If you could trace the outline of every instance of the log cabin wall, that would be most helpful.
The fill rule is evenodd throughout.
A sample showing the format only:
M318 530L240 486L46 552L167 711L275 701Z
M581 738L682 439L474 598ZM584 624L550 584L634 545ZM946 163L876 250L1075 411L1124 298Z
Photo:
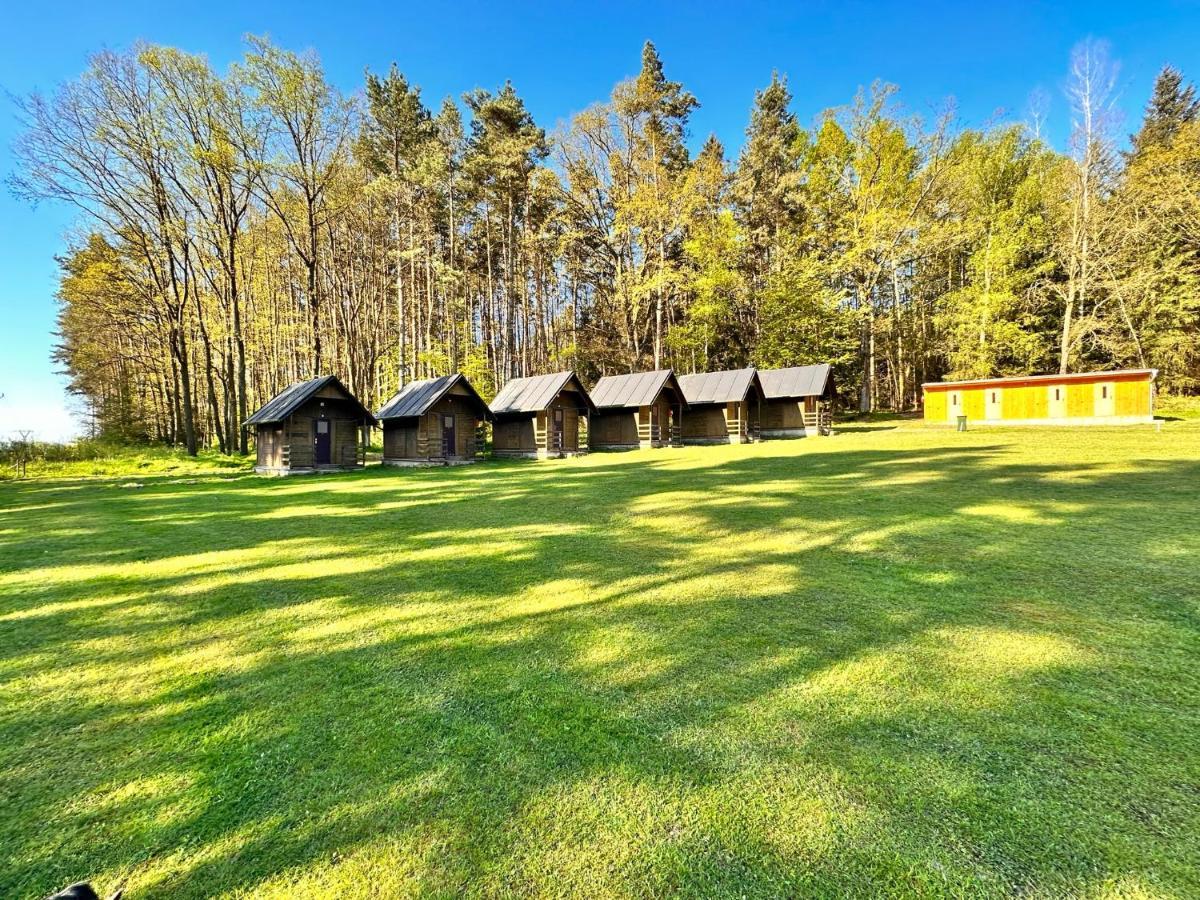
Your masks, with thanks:
M387 421L384 425L384 460L413 461L440 460L446 459L443 444L444 416L454 416L455 446L449 459L474 460L477 450L476 435L480 420L464 403L453 396L445 396L421 416Z
M291 469L314 468L316 420L323 419L330 421L330 467L355 467L363 464L359 451L361 425L355 411L337 394L331 397L320 392L291 415L285 424L287 455L287 467Z
M796 398L769 400L763 403L761 428L763 437L800 437L806 435L805 420L805 412L816 412L816 398Z
M536 455L538 449L536 440L534 422L535 415L531 414L500 419L493 424L493 452L499 456Z
M740 401L721 404L703 404L690 406L683 417L682 428L683 442L692 444L743 443L754 440L758 435L758 423L757 402Z
M593 416L589 422L590 442L592 447L599 449L636 449L639 445L638 427L639 423L639 409L611 409L601 411Z
M635 408L625 408L602 410L592 416L588 423L590 446L596 449L622 449L655 448L669 446L672 440L672 428L678 430L680 426L680 415L673 408L670 397L663 395L653 404Z
M283 464L283 447L285 442L284 429L281 425L266 425L257 427L256 438L256 466L264 468L280 468Z
M498 456L552 457L586 452L588 438L587 417L579 413L586 405L575 390L563 390L542 410L523 415L510 415L499 418L493 425L493 453ZM561 410L563 426L561 447L555 445L552 429L556 410Z
M534 418L536 451L539 456L557 456L561 454L575 454L586 450L588 440L586 416L580 416L580 409L586 409L586 403L576 390L564 389L551 402L544 411L539 411ZM562 437L561 446L554 446L552 427L555 420L556 410L562 410Z
M761 437L766 438L788 438L827 435L832 434L832 401L822 397L808 396L801 398L782 398L765 401L762 408Z
M311 415L294 415L285 422L286 447L288 458L288 467L292 469L305 469L313 467L314 453L314 445L313 423Z
M284 475L295 472L312 472L316 468L344 469L360 467L365 464L365 429L375 422L371 415L335 376L327 375L293 383L273 397L246 420L246 426L255 426L256 446L256 471L261 474ZM317 435L321 435L321 447L327 446L324 436L328 436L328 459L315 466Z
M690 406L683 422L683 438L685 443L728 443L728 435L724 404L707 404Z
M418 459L417 442L418 429L416 420L410 419L384 421L383 426L383 457L384 461L395 460L411 460Z

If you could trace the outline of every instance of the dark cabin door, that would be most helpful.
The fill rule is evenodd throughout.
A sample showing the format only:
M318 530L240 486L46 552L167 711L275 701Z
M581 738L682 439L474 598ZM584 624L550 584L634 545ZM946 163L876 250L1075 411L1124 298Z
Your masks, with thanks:
M447 458L456 456L456 439L455 416L451 414L444 414L442 417L442 455Z
M553 411L553 438L552 449L558 451L564 450L564 410L556 407Z
M331 461L331 424L329 420L319 419L315 421L316 429L314 443L314 465L329 465Z

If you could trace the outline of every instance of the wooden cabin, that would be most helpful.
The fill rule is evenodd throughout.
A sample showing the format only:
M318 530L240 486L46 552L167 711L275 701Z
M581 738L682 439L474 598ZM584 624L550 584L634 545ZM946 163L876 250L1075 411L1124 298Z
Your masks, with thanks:
M1154 385L1158 370L1141 369L1052 375L1027 376L923 384L925 422L939 424L955 424L959 416L965 416L971 425L1075 425L1144 423L1153 421Z
M658 370L650 372L602 377L589 393L596 409L589 423L589 444L592 449L617 450L677 446L681 444L683 411L687 404L672 370Z
M761 433L762 438L795 438L810 435L827 435L831 433L832 412L835 388L830 364L811 365L758 371L765 398L762 410Z
M374 417L335 376L328 375L296 383L279 393L247 419L243 426L255 428L257 459L255 471L261 474L283 475L355 469L364 466L369 428L376 424Z
M744 443L758 439L764 394L757 372L753 367L739 370L723 371L680 376L677 380L687 405L687 414L682 427L683 444Z
M501 457L518 457L539 458L571 456L588 452L588 419L596 410L587 392L573 371L552 374L511 379L490 404L493 421L493 455Z
M478 434L482 424L492 418L489 408L467 379L460 373L432 379L411 382L403 386L375 415L383 430L383 464L388 465L448 465L475 462L482 445Z

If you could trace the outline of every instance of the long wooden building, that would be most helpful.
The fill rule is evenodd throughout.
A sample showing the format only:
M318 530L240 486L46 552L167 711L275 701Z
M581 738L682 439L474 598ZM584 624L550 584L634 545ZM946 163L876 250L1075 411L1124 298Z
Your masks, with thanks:
M582 383L572 370L552 374L510 379L489 406L493 420L493 455L501 457L545 458L571 456L588 452L588 419L596 410Z
M811 365L758 371L765 398L762 410L761 433L762 438L791 438L830 434L835 387L830 364Z
M676 446L682 441L682 421L686 404L679 383L670 369L639 373L608 376L600 378L589 393L596 410L589 422L589 441L592 449L616 450Z
M757 372L754 368L679 376L677 380L687 405L687 413L683 423L682 440L686 444L743 443L758 439L764 394Z
M458 464L474 462L481 447L478 436L481 424L493 418L487 405L467 379L459 373L405 384L378 412L375 417L383 427L383 464L388 465L405 465Z
M255 428L257 460L255 471L261 474L283 475L352 469L364 466L369 428L376 424L374 417L335 376L327 375L293 384L275 396L246 420L243 426Z
M928 423L954 424L960 416L965 416L970 424L1037 425L1134 424L1153 421L1155 370L1140 369L928 383L924 385L924 420Z

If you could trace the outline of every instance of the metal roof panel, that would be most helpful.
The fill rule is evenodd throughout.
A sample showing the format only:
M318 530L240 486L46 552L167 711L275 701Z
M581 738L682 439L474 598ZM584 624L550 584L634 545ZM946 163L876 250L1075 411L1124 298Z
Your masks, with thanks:
M358 406L367 424L376 425L374 417L335 375L326 375L295 383L286 388L270 399L243 423L243 427L254 425L272 424L282 422L322 388L331 385L336 386L348 399Z
M599 379L590 392L591 398L598 408L636 408L653 404L665 386L673 377L672 371L667 369L647 372L608 376Z
M420 416L424 414L457 384L462 384L477 401L481 411L486 417L490 416L487 406L467 379L460 372L436 378L410 382L404 386L384 404L377 414L379 421Z
M829 381L831 369L830 364L817 364L811 365L758 371L766 399L780 399L797 397L820 396L824 394Z
M556 396L573 381L590 409L593 405L590 397L572 370L544 375L515 378L506 383L490 405L492 413L497 415L536 412L547 408Z
M689 405L716 403L738 402L745 400L751 388L757 381L756 369L752 368L703 373L679 376L677 380L686 401Z

